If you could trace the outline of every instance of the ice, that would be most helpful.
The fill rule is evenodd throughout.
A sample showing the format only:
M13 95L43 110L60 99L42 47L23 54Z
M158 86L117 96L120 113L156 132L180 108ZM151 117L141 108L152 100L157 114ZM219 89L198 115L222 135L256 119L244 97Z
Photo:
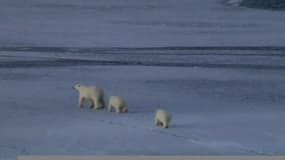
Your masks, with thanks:
M210 0L180 0L179 2L171 0L161 0L153 1L143 0L139 1L121 0L111 0L107 1L101 0L86 0L82 1L70 0L28 0L19 2L18 0L2 0L0 3L0 17L1 21L0 26L0 46L30 46L91 47L142 47L165 46L284 46L284 37L283 31L285 27L284 20L285 12L278 12L245 8L233 7L225 5L220 1Z
M127 52L123 49L121 50L105 49L103 56L100 51L92 53L56 53L21 51L2 51L1 58L6 56L5 63L14 63L13 67L6 65L0 65L1 102L0 123L0 159L14 159L16 155L22 154L27 155L125 155L277 155L285 153L284 120L285 90L283 68L284 56L279 50L255 51L224 50L220 52L231 52L231 54L217 54L212 50L194 50L176 49L176 51L166 50L157 50L156 58L152 59L150 65L144 65L152 55L153 50L138 49ZM106 109L102 111L95 111L89 110L87 105L83 110L78 109L77 94L71 87L78 82L88 84L97 85L105 89L106 101L110 95L119 95L124 97L128 102L130 113L124 114L108 113ZM157 108L166 108L173 116L173 120L169 129L159 129L154 126L154 115ZM94 59L98 57L103 61L115 61L114 56L120 57L120 55L128 59L130 63L122 65L115 63L76 63L82 59ZM260 62L255 60L266 56L267 61L262 68L257 67ZM175 64L190 64L185 66L165 65L170 59L175 60ZM202 65L194 66L190 65L195 60L199 60ZM217 65L227 62L226 66L204 65L208 63ZM73 59L76 65L70 63L64 58ZM31 62L29 66L23 66L29 58ZM58 59L64 59L59 65L55 65ZM31 63L35 61L45 62L43 64ZM251 67L246 67L247 63L251 64ZM139 64L132 63L140 60ZM241 67L234 67L237 63ZM242 63L240 59L246 60ZM196 53L201 53L198 57Z
M243 1L241 0L228 0L227 3L228 4L232 6L237 7L241 5L239 4Z
M285 122L285 84L284 27L285 12L262 10L226 5L222 1L206 0L183 0L179 1L167 0L148 1L112 0L108 1L102 0L52 0L48 1L40 0L1 0L0 6L0 160L15 159L17 155L196 155L281 155L285 153L284 120ZM78 82L103 87L106 94L106 103L110 95L119 95L125 98L129 105L130 114L108 113L106 109L101 111L89 110L87 106L80 111L77 105L78 95L71 87ZM169 129L162 129L154 127L154 115L157 108L165 108L174 116Z

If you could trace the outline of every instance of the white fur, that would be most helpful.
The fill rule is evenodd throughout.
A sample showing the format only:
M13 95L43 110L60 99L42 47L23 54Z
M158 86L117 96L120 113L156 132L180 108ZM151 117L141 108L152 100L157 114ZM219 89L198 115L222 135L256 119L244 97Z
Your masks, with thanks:
M171 117L170 112L169 114L166 110L160 109L159 108L156 112L155 119L155 125L159 127L168 128L169 126L170 120L171 122Z
M79 107L82 108L83 108L84 100L88 100L91 101L91 105L90 108L99 109L104 108L104 94L102 89L95 86L88 86L81 84L77 84L72 87L79 92Z
M109 112L113 112L113 110L114 108L116 112L119 113L124 113L128 112L128 108L126 103L124 99L122 97L116 96L111 96L109 100L108 110Z

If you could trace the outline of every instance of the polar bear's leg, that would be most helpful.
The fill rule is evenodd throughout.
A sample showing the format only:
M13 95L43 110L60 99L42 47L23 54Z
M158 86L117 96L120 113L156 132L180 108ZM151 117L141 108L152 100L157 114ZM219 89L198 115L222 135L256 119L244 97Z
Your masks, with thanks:
M160 121L158 121L158 125L159 127L163 125L164 124Z
M99 105L98 100L98 98L94 97L93 97L89 98L89 99L91 103L90 109L98 109Z
M163 126L163 123L158 119L156 119L155 124L155 125L159 127Z
M97 98L93 98L95 109L100 109L100 100Z
M90 101L90 107L88 108L93 109L94 108L94 104L93 99L89 98L88 100Z
M162 124L163 129L164 128L168 128L168 125L166 121L163 121Z
M127 113L128 111L128 110L125 106L122 110L123 113Z
M108 111L111 112L112 112L113 108L113 107L110 102L108 106Z
M123 112L122 111L122 107L118 106L116 107L114 108L116 108L116 112L119 113Z
M79 99L79 108L83 108L83 106L85 98L80 96Z
M119 113L121 113L121 107L114 107L116 108L116 112Z

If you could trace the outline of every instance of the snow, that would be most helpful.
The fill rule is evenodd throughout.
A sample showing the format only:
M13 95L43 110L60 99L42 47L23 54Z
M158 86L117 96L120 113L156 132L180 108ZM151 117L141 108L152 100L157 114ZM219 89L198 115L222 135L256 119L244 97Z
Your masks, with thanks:
M71 52L65 53L18 51L1 51L0 58L4 62L1 64L11 63L15 66L0 65L1 102L0 115L0 159L14 159L17 154L32 155L155 155L279 155L285 153L284 118L285 90L283 69L284 61L284 54L279 50L257 51L224 50L219 52L228 52L232 54L214 54L218 51L210 50L158 50L154 57L153 50L138 49L127 52L123 49L119 50L107 49L102 52L83 53ZM108 113L106 109L101 111L93 111L86 108L79 110L77 105L78 95L71 87L78 82L97 85L105 89L106 101L109 95L121 95L128 101L130 113L124 114ZM164 130L154 126L154 115L157 108L166 108L173 116L173 120L169 129ZM69 64L68 59L79 60L83 59L109 61L114 63L89 63L77 65ZM130 63L124 65L116 64L115 56L127 58ZM188 65L174 66L178 64L189 64L198 60L201 64L197 66ZM207 63L214 64L229 64L224 66L202 65ZM267 61L262 68L257 67L262 61ZM62 60L59 65L55 65L58 59ZM171 63L170 58L174 65L165 65ZM31 64L25 67L27 61ZM253 66L245 67L247 63ZM142 62L137 64L130 62ZM280 68L271 66L282 66Z
M0 160L15 159L16 155L132 155L283 155L285 151L284 123L285 119L285 75L284 42L285 12L278 12L228 6L219 1L209 0L184 0L176 1L170 0L142 1L120 0L81 0L27 0L23 1L13 0L1 0L0 7ZM93 111L86 108L79 110L77 105L78 95L71 87L78 82L103 87L107 96L118 95L123 97L128 101L130 113L126 114L108 113L106 109L102 111ZM154 115L157 108L166 108L174 117L169 129L162 129L154 127ZM258 46L253 48L245 48L241 46ZM203 47L219 46L217 48L203 48ZM278 46L271 48L261 46Z
M38 46L101 47L142 47L165 46L284 46L284 37L283 31L285 27L284 20L285 12L278 12L235 7L228 6L217 0L180 0L179 2L171 0L158 0L154 1L144 0L140 1L120 0L110 0L107 2L104 0L85 0L81 1L73 0L27 0L19 2L18 0L2 0L0 3L0 42L1 46Z

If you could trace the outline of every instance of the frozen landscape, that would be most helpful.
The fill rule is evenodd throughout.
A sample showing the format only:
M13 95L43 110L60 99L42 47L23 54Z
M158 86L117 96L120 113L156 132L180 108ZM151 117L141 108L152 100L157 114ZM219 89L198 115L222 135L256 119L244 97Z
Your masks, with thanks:
M132 1L128 0L92 1L59 0L43 1L30 0L26 1L2 0L0 8L0 160L14 160L18 154L25 155L285 155L285 73L285 37L283 33L285 12L253 9L229 5L221 1L208 0L178 1ZM99 111L90 110L87 106L83 109L78 108L78 95L71 87L78 82L103 87L106 94L106 103L109 95L121 95L127 100L130 112L126 114L108 113L106 109ZM173 119L169 129L155 128L154 123L154 113L157 108L164 108L172 113Z

